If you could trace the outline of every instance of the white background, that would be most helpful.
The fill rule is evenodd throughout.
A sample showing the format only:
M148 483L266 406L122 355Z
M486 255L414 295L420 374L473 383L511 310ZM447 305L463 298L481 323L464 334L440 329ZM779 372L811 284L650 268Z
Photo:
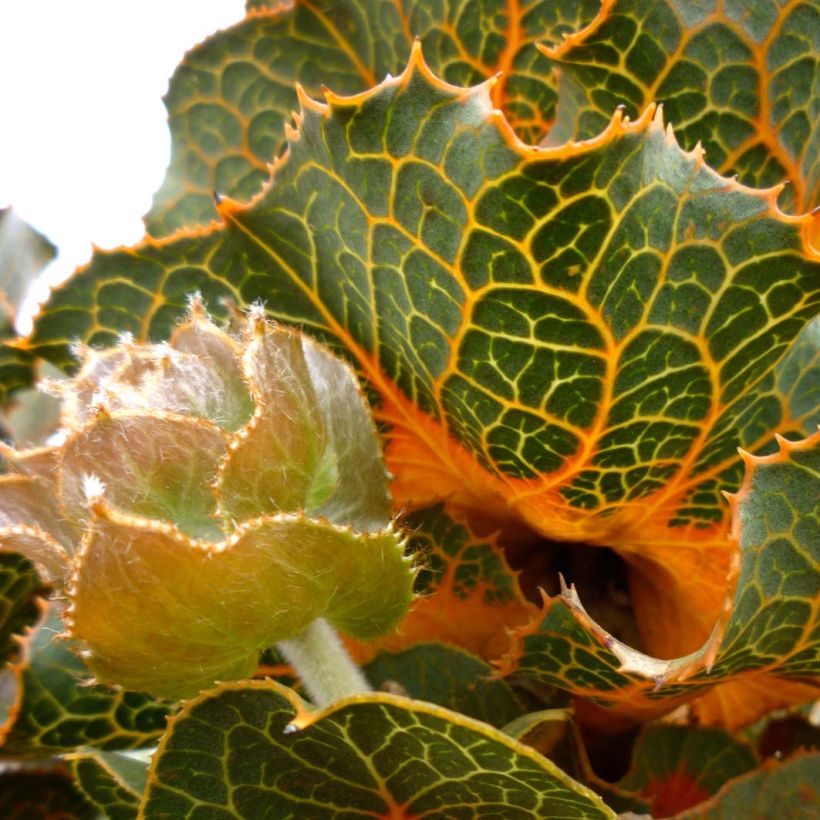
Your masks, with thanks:
M160 186L169 157L170 143L162 98L172 72L186 51L213 32L242 20L244 0L143 0L137 3L123 0L0 0L0 207L12 205L16 213L46 235L61 251L46 273L48 281L57 281L89 259L92 241L105 248L138 242L144 232L141 216L149 209L153 192ZM31 311L48 293L43 285L32 293L27 308Z

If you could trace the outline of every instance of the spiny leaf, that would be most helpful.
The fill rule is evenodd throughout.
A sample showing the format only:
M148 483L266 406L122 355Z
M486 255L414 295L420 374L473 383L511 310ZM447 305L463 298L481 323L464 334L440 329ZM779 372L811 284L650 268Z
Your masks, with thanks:
M635 745L630 772L617 784L624 789L637 792L650 801L652 817L667 817L689 808L716 794L724 784L754 769L758 762L752 748L719 730L694 727L657 724L645 728Z
M68 632L93 650L86 662L98 679L171 699L189 697L217 681L251 677L263 648L297 635L322 616L346 634L366 640L391 629L409 607L414 571L403 555L402 539L391 528L371 535L297 515L262 516L245 522L221 542L194 540L165 522L124 514L97 499L91 506L92 520L71 582ZM123 595L122 590L151 590L150 607L137 594Z
M802 442L781 441L779 453L762 457L745 456L748 471L741 491L733 498L734 536L740 546L740 569L735 565L728 586L737 588L707 642L694 654L668 662L650 658L621 644L587 616L574 589L550 603L543 621L520 632L519 654L508 657L505 672L513 671L591 698L599 707L619 706L621 714L643 719L666 711L719 683L724 683L691 706L702 723L721 723L732 728L746 724L781 705L806 701L817 695L818 657L817 610L820 605L820 528L816 501L820 494L820 432Z
M376 689L398 686L400 693L417 700L433 703L495 726L500 727L522 714L524 708L506 682L493 677L493 668L473 655L463 650L441 644L428 643L418 645L398 654L382 653L364 668L369 683Z
M719 612L730 555L723 478L738 466L737 445L755 450L771 438L770 416L783 411L768 375L820 304L820 269L807 243L811 217L786 217L775 208L775 192L754 192L722 178L705 166L700 152L683 153L650 108L635 124L616 116L603 134L590 142L553 149L530 148L516 140L502 115L492 112L491 84L468 90L447 86L430 73L417 48L405 73L353 99L327 94L327 106L304 99L298 127L268 189L248 208L222 201L223 226L97 256L50 300L32 336L31 348L64 362L67 338L105 344L122 328L152 339L166 335L185 291L198 287L215 299L224 293L242 305L264 297L272 313L346 349L381 396L380 419L390 428L387 455L398 503L417 507L446 497L452 506L525 523L551 538L614 547L632 564L635 612L648 650L666 658L692 651L704 640ZM758 414L761 403L769 409L764 424Z
M797 755L784 762L768 761L760 768L726 785L715 797L692 809L677 815L675 820L732 820L743 816L775 817L779 820L807 820L816 816L820 807L820 795L816 784L820 781L820 754Z
M552 120L556 93L548 59L537 50L536 43L557 42L563 33L575 30L594 17L598 4L592 0L538 0L500 5L468 0L407 2L388 0L344 0L322 5L309 0L293 0L289 2L248 4L250 13L242 23L215 35L188 53L172 79L166 99L172 138L172 161L145 223L155 237L216 218L212 192L248 201L268 178L269 166L284 146L285 128L296 105L295 84L300 82L310 95L319 95L324 84L341 93L356 93L371 87L389 73L397 74L405 65L414 37L421 37L433 68L449 82L468 86L505 72L492 91L493 104L505 111L521 137L534 142L543 137Z
M344 816L462 816L466 806L489 815L503 812L505 818L615 818L596 795L579 785L544 758L487 725L435 706L385 694L368 694L345 699L321 711L307 713L294 693L272 682L226 684L189 702L172 722L152 762L142 813L146 816L192 817L207 810L211 817L257 818L262 816L328 818ZM285 733L288 725L300 726L297 732Z
M137 759L115 752L104 752L97 750L77 752L65 758L67 766L83 793L103 814L109 820L133 820L137 817L139 805L146 786L148 764Z
M585 139L598 133L621 104L632 117L654 101L662 102L684 148L703 143L709 164L724 174L738 174L743 183L762 188L789 181L782 201L798 213L820 204L820 129L817 111L820 100L820 10L815 2L723 4L665 0L612 0L603 3L594 22L559 46L543 50L561 68L559 118L548 138L552 145L564 139Z
M63 640L57 637L62 630L62 622L53 603L49 613L25 640L21 660L5 670L0 708L7 718L0 728L0 746L3 754L43 757L85 746L113 749L141 748L154 743L164 729L170 707L144 695L120 690L115 692L104 687L88 685L89 671Z
M505 629L531 621L537 610L523 598L515 573L509 567L496 537L478 537L467 523L448 514L442 504L410 513L402 523L410 534L408 548L421 568L416 583L417 594L408 613L392 633L367 644L348 642L355 656L360 662L369 662L377 649L396 652L423 642L439 641L462 648L486 660L497 658L507 650L508 642Z

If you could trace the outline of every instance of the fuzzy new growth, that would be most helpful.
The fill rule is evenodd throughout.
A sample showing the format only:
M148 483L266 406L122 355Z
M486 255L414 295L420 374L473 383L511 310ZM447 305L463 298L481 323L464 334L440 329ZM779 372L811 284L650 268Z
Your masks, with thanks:
M45 475L20 473L0 479L0 509L13 503L19 514L3 532L14 548L48 565L68 596L67 628L97 680L170 698L187 697L217 681L252 676L261 650L279 641L296 641L319 618L357 638L371 638L392 628L408 609L416 570L391 519L388 479L368 409L352 370L318 344L267 321L261 303L249 310L244 331L238 339L216 327L207 315L200 296L190 297L188 315L165 344L141 345L125 337L117 347L99 353L83 348L80 373L57 390L65 405L66 443L49 451L57 468L56 494L45 491ZM30 456L11 452L10 463L23 466Z

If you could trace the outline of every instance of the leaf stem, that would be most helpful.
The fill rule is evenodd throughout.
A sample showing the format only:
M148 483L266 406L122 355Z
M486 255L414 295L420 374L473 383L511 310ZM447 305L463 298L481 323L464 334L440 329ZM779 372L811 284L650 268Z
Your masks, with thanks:
M362 672L351 659L335 630L323 619L316 619L299 637L277 643L277 648L299 675L312 701L318 706L324 706L343 697L372 691Z

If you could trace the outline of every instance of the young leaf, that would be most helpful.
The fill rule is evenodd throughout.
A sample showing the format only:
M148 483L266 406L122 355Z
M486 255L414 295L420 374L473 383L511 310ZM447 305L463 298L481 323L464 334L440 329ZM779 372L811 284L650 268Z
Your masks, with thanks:
M768 441L783 410L768 375L820 304L820 267L807 241L812 217L786 217L776 209L776 191L752 191L719 176L704 165L700 151L684 153L650 108L633 124L618 115L597 139L553 149L530 148L517 141L503 115L492 112L492 83L468 90L446 85L429 71L417 48L405 73L359 96L343 99L328 92L326 106L303 99L303 111L270 187L247 208L222 201L224 225L97 256L51 298L31 338L31 348L64 363L68 338L104 344L126 325L140 338L166 336L186 290L196 287L243 304L266 298L270 312L346 349L381 396L380 419L389 427L387 456L398 504L417 506L447 498L452 506L527 524L549 538L613 547L633 566L632 587L637 620L648 650L666 658L690 652L704 640L719 613L731 552L722 478L738 466L737 445L754 451Z
M816 504L820 489L820 432L801 442L780 441L779 453L762 457L745 456L748 471L741 491L733 497L734 537L740 548L740 568L735 567L736 589L708 641L694 654L669 661L653 659L621 644L590 619L573 589L549 604L544 620L520 632L518 651L507 658L505 672L513 671L591 698L600 707L618 706L621 714L643 719L662 713L719 683L723 684L691 706L702 723L739 727L782 705L803 702L816 696L816 677L820 672L818 661L817 607L820 600L820 536Z
M790 181L782 200L797 213L810 209L820 202L820 129L817 116L820 94L817 82L820 11L812 0L779 4L756 2L738 4L692 3L680 4L665 0L616 0L602 3L595 21L557 47L543 49L561 71L559 116L548 142L592 137L604 127L617 107L624 106L631 117L653 102L661 102L686 149L702 143L710 165L726 175L735 174L749 186L764 187Z
M404 816L448 816L467 805L488 815L501 812L508 818L615 818L596 795L572 780L548 760L487 725L439 707L387 694L370 694L344 699L321 711L307 713L295 693L270 681L226 684L187 703L173 720L152 762L142 813L146 816L186 816L190 810L208 811L209 816L255 818L260 816L330 818L343 815Z
M420 37L434 69L447 81L462 85L477 84L504 71L492 92L493 104L504 110L521 137L535 143L544 136L552 120L556 93L548 59L538 51L535 44L559 41L563 33L575 30L594 17L598 4L593 0L542 0L493 8L491 13L466 3L397 3L390 0L341 0L325 6L306 0L276 3L254 3L246 19L192 49L175 72L165 99L172 139L171 164L146 220L148 231L157 237L216 218L212 192L247 201L258 192L269 173L269 165L283 149L286 126L297 103L295 85L300 82L310 95L319 95L326 84L338 93L355 93L370 88L388 74L398 74L405 65L414 37Z

